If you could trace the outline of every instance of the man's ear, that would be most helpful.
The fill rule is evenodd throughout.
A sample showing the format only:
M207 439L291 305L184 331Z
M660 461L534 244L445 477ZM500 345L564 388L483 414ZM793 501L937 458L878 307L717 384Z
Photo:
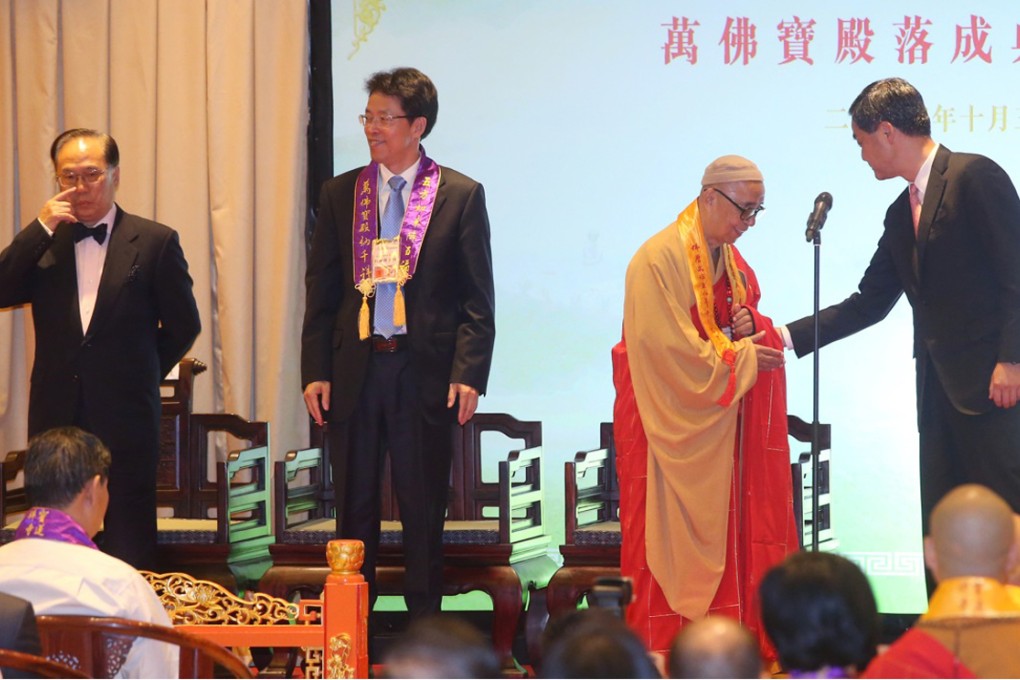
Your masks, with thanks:
M98 474L95 474L86 484L83 490L85 497L90 503L94 503L99 498L98 493L103 483L102 477Z
M1007 577L1007 582L1012 585L1020 585L1020 556L1020 544L1015 540L1011 545L1008 553L1006 569Z
M412 134L420 141L427 126L427 118L424 116L419 116L412 121L411 126Z
M934 542L931 536L925 536L923 543L923 549L925 564L932 573L937 583L940 579L939 572L938 560Z

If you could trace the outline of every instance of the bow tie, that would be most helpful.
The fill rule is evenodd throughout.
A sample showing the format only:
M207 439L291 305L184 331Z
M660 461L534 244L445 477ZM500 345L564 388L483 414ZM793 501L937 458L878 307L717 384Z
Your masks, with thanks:
M87 227L85 224L79 222L74 224L74 240L76 243L89 237L94 238L100 245L104 243L107 235L107 225L104 223L92 228Z

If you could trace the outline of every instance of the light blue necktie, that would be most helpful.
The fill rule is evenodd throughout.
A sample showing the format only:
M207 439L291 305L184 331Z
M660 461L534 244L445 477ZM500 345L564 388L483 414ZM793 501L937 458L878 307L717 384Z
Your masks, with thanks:
M398 236L404 215L404 205L401 191L406 183L404 178L395 174L388 182L391 192L381 219L380 239L391 239ZM381 283L376 286L375 317L374 322L375 332L385 338L389 338L399 330L403 331L403 327L395 327L393 321L393 306L396 289L396 283Z

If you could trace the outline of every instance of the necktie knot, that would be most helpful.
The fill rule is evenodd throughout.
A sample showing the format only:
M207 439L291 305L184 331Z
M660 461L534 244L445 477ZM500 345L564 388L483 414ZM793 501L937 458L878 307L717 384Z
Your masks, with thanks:
M398 175L394 175L388 182L388 184L393 192L401 192L406 183L406 181L402 176Z
M104 242L107 235L107 225L104 223L91 228L80 222L74 223L74 240L76 243L90 237L94 238L101 246Z

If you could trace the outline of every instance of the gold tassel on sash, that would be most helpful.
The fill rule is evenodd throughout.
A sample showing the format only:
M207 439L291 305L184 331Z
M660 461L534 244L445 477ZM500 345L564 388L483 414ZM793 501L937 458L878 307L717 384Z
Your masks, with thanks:
M369 326L370 318L369 308L367 302L368 297L363 295L362 304L359 311L358 320L359 336L360 340L367 340L370 336L370 330Z
M395 327L401 327L406 325L406 321L405 302L403 292L402 293L403 285L397 284L394 296L393 305L393 323Z

